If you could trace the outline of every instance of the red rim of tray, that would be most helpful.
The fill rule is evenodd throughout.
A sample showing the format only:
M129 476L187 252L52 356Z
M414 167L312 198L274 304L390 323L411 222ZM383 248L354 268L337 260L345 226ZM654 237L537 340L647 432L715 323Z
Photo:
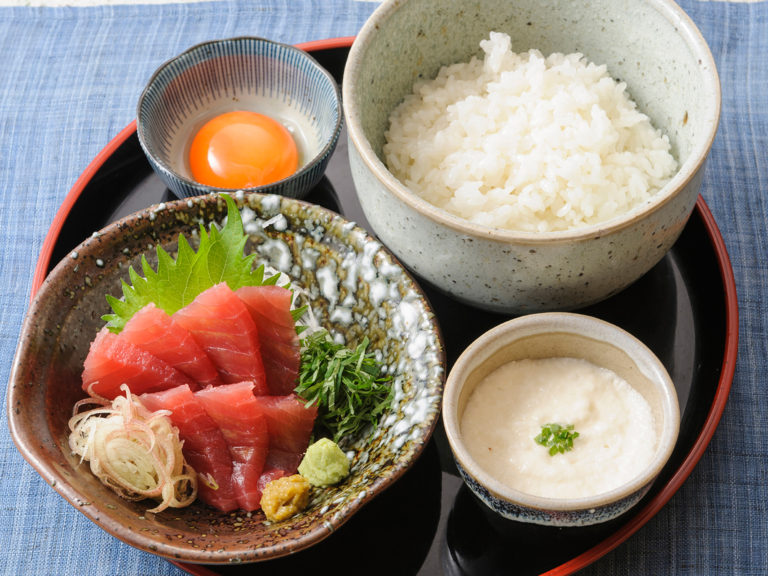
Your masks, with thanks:
M661 510L687 479L703 455L714 434L726 405L735 369L738 345L738 304L735 280L726 246L713 216L702 196L697 199L695 208L702 220L718 262L725 298L725 352L718 384L711 407L693 446L676 472L657 494L624 525L612 535L593 547L555 568L545 572L540 576L563 576L572 574L588 566L624 542ZM51 262L52 252L70 212L85 188L102 166L128 138L137 131L135 119L117 134L91 162L76 181L57 212L44 240L34 273L30 298L34 297L44 280ZM355 37L341 37L298 44L297 47L309 52L337 48L349 48ZM202 565L191 565L173 561L171 562L188 572L200 576L217 576L216 572Z

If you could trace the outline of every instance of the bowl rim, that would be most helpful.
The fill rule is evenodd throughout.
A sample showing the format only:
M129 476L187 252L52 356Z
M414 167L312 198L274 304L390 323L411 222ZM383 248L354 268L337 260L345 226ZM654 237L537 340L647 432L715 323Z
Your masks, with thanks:
M259 36L240 35L234 37L204 41L193 45L182 52L164 61L153 72L139 96L136 107L136 129L139 142L150 163L156 166L163 172L187 186L208 193L226 192L233 193L238 191L268 193L275 187L303 177L314 169L324 158L328 157L335 147L341 132L343 121L342 94L341 89L332 74L327 70L307 51L298 46L284 43ZM252 41L278 47L284 51L294 53L306 61L326 79L333 90L333 100L336 119L331 137L326 141L319 151L294 173L282 179L256 187L244 188L223 188L202 184L173 169L168 163L151 153L145 139L144 121L142 111L143 103L160 75L171 65L186 59L210 46L225 44L240 44L246 41Z
M640 340L619 326L592 316L570 312L543 312L518 317L504 322L487 331L470 344L457 359L446 378L442 406L442 416L447 438L454 457L463 469L496 498L531 509L564 512L587 511L617 502L636 493L652 482L667 463L676 445L680 426L680 410L675 386L666 369L656 355ZM500 349L522 337L547 333L567 333L590 338L611 344L627 353L633 360L639 359L654 372L653 382L662 392L664 420L658 446L653 458L639 475L612 490L584 497L556 498L533 495L510 487L493 477L476 462L461 440L460 423L457 415L458 401L466 374Z
M631 227L636 221L656 212L676 197L677 193L686 187L705 163L717 132L721 110L721 87L717 68L709 46L699 29L685 11L672 0L643 0L675 26L693 55L697 58L704 81L701 92L711 95L711 105L706 108L708 115L703 120L707 127L706 133L700 137L687 158L667 184L650 199L626 213L602 222L572 230L541 232L518 231L476 224L436 206L412 192L395 177L374 151L361 126L358 95L352 83L362 68L362 60L379 29L390 17L404 6L408 0L384 0L360 30L352 45L345 69L342 90L342 102L348 135L366 168L371 171L386 189L409 208L440 225L460 233L477 238L530 245L561 244L596 238Z

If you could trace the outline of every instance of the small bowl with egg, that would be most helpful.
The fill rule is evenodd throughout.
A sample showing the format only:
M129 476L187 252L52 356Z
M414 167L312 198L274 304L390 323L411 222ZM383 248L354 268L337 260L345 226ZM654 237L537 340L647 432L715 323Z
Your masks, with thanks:
M198 44L160 66L150 79L139 99L137 110L137 131L140 144L154 170L177 197L182 198L215 192L243 190L303 198L321 178L338 141L342 122L339 88L333 77L306 52L295 47L256 37L238 37Z
M346 64L342 89L352 174L362 208L373 230L401 261L421 278L461 302L499 312L517 314L582 308L614 295L642 276L664 256L682 231L698 197L704 165L719 123L720 87L715 64L705 40L685 12L671 0L641 0L628 4L609 1L491 0L447 3L436 0L392 0L383 2L356 37Z
M489 509L505 519L558 527L586 526L608 521L628 511L644 497L672 454L679 433L680 415L676 389L661 361L641 341L617 326L587 315L564 312L531 314L510 320L486 332L465 350L450 371L445 387L442 409L445 430L459 472L470 489Z

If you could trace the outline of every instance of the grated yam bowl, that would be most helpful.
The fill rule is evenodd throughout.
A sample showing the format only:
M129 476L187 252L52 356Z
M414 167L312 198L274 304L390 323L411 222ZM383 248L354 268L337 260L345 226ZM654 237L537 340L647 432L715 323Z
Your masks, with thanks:
M259 561L288 555L322 541L404 474L424 450L438 419L444 379L445 357L437 322L421 290L388 251L362 229L324 208L278 195L241 194L236 197L249 238L245 251L257 253L257 260L289 274L295 285L307 290L316 316L324 327L351 346L366 336L393 379L394 403L372 436L362 435L343 445L354 452L350 476L338 485L313 492L309 508L291 519L278 523L267 522L262 512L223 514L198 501L189 507L148 514L152 501L128 502L104 486L69 450L67 425L74 403L84 396L80 385L83 360L108 308L104 294L120 295L120 280L127 279L129 264L139 271L141 254L153 255L157 242L173 254L181 232L195 245L194 234L201 224L220 223L227 214L223 198L214 194L154 206L125 218L96 233L67 255L48 276L32 303L22 329L8 390L8 417L11 433L21 453L49 485L83 514L116 537L137 548L179 561L207 564L227 564Z
M443 403L443 420L449 445L461 477L491 518L563 528L588 526L612 520L629 511L645 496L671 456L678 439L680 426L680 410L675 387L664 365L646 345L620 327L594 317L566 312L532 314L509 320L485 332L465 349L451 369L446 381ZM506 484L483 467L468 448L462 429L462 417L471 395L485 377L500 366L512 361L560 357L581 359L610 370L623 379L648 402L652 413L657 440L652 458L634 477L608 491L579 497L546 497L529 494Z

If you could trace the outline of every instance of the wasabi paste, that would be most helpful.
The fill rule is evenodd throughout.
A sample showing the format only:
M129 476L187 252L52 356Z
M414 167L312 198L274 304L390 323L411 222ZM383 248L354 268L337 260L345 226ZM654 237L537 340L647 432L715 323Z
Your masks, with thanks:
M298 472L314 486L329 486L337 483L349 475L349 463L346 456L336 443L327 438L322 438L308 447L305 455L298 468Z

